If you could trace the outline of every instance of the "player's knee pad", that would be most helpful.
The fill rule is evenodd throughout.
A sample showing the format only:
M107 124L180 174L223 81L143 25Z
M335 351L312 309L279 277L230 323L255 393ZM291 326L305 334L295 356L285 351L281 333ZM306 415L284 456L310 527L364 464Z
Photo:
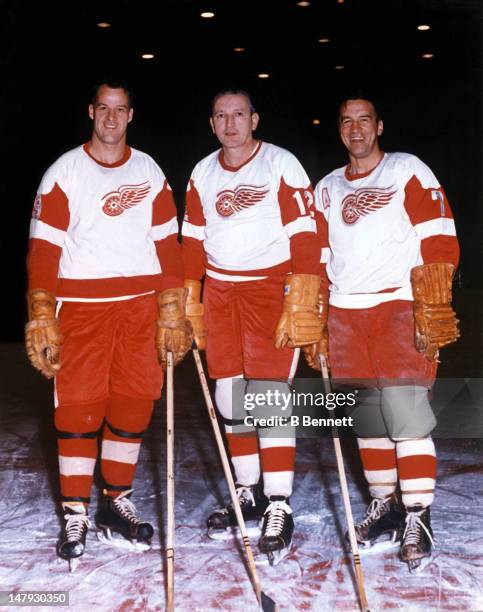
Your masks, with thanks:
M421 438L427 436L436 425L436 420L428 399L428 391L427 387L411 385L407 386L401 386L387 387L382 390L382 403L381 410L389 437L393 439L410 438Z
M245 396L245 403L247 411L257 428L261 444L263 438L280 440L285 439L289 440L288 446L295 445L296 429L292 424L290 419L293 407L292 396L292 391L287 381L249 379Z
M243 404L244 393L246 388L247 382L241 374L240 376L216 379L215 400L218 411L225 420L237 420L242 419L245 415Z
M99 402L94 402L83 404L72 404L66 405L60 404L55 410L55 426L58 431L77 433L88 432L96 432L101 428L105 413L106 403L104 400Z
M370 389L359 389L356 395L357 400L354 406L346 406L345 411L347 416L353 419L352 424L353 430L359 438L368 438L387 437L386 426L381 411L381 390L373 388Z

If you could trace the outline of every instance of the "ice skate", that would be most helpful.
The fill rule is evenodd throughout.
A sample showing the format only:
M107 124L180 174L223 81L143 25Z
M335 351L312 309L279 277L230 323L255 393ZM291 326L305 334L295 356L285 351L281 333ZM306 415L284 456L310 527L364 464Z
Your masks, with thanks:
M391 547L396 545L401 539L404 528L404 512L399 506L394 496L389 496L385 498L374 498L367 509L365 519L361 522L355 525L355 529L357 541L363 551L374 547L375 551L387 546ZM345 538L348 539L348 533Z
M264 495L259 485L246 486L237 484L236 491L243 517L246 523L248 536L257 536L261 533L259 524L263 516L265 510L268 504L268 500ZM225 507L220 509L212 513L207 520L208 534L209 537L216 540L225 540L236 536L237 519L232 504L230 503Z
M275 566L289 553L292 543L292 536L294 528L294 523L288 498L281 496L271 496L269 505L265 511L262 528L262 534L259 543L259 547L261 552L266 554L270 565Z
M149 522L142 521L138 518L135 505L130 501L129 496L133 490L128 490L114 498L104 494L101 504L101 508L96 512L95 519L96 526L98 527L98 539L104 543L118 547L136 551L148 551L151 547L151 541L154 531L152 526ZM122 536L120 539L112 534L118 534Z
M432 546L434 542L430 518L430 507L424 508L420 506L408 507L405 521L406 525L402 539L400 555L401 560L408 563L408 568L411 573L423 569L427 564L431 558Z
M87 531L91 524L87 514L86 507L80 503L78 504L63 504L64 516L65 521L57 548L58 555L69 562L69 571L74 572L77 567L79 558L84 554Z

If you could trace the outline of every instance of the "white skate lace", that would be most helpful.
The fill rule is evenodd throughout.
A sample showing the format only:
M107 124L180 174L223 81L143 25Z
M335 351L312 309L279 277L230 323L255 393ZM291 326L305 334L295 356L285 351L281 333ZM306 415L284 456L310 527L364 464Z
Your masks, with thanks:
M371 502L367 509L366 513L366 517L357 527L360 529L367 526L382 516L387 509L388 508L388 504L391 498L387 497L388 498L374 498Z
M285 521L285 516L292 513L292 510L288 504L282 501L272 501L264 513L268 514L268 518L265 531L263 536L279 536L282 532Z
M419 543L419 536L421 529L426 533L432 545L434 545L434 539L426 526L420 518L424 511L424 509L418 512L408 512L406 518L406 525L403 537L404 545L413 545L417 546Z
M65 532L66 530L67 541L71 542L74 541L79 541L82 537L85 529L88 529L91 525L90 521L86 514L82 513L77 514L65 514L64 518L66 521Z
M242 507L249 505L254 506L256 505L254 497L252 491L250 487L241 486L236 489L236 493L241 506ZM232 504L220 511L224 514L229 514Z
M132 489L124 492L112 500L115 508L122 518L124 518L134 524L139 524L140 522L137 516L137 511L135 506L126 496L132 492Z

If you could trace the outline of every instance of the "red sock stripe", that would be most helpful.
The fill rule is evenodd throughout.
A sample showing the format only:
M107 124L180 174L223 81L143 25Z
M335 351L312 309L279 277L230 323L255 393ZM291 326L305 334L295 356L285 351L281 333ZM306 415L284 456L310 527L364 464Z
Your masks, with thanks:
M259 453L258 438L256 432L249 432L251 433L239 434L235 434L227 433L226 436L229 450L232 457L234 457L257 454Z
M400 480L405 480L419 478L431 478L436 479L437 467L437 461L435 456L429 455L411 455L398 459L398 471Z
M295 447L289 446L291 447L273 447L261 449L261 463L263 472L271 472L294 471L295 463Z
M395 469L397 466L397 462L395 449L376 449L367 448L363 449L359 449L361 459L364 470L371 471Z
M101 462L101 472L105 481L110 484L116 486L129 486L133 483L136 465L128 464L110 460L102 459Z
M93 478L92 476L68 476L60 475L60 488L62 497L82 497L86 498L90 497Z

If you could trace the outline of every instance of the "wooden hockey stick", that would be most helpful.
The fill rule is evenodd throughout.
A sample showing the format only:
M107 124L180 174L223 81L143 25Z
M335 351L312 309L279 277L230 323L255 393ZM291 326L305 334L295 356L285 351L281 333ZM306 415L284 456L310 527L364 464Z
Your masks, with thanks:
M173 372L174 368L172 351L167 353L167 524L166 547L167 587L167 612L174 612L174 556L175 508L174 471L174 391Z
M232 504L243 541L248 562L248 568L252 582L260 608L265 612L276 612L277 608L277 604L261 590L261 586L246 528L236 491L235 485L219 425L217 419L216 414L199 352L197 348L193 347L193 354L201 384L204 397L216 440L226 480L229 488Z
M342 495L345 512L352 555L360 604L362 612L370 612L364 586L364 579L357 542L346 476L342 452L337 427L333 425L332 430L332 434ZM321 373L323 381L325 393L331 393L331 386L327 362L324 355L320 352L319 356L321 367Z

